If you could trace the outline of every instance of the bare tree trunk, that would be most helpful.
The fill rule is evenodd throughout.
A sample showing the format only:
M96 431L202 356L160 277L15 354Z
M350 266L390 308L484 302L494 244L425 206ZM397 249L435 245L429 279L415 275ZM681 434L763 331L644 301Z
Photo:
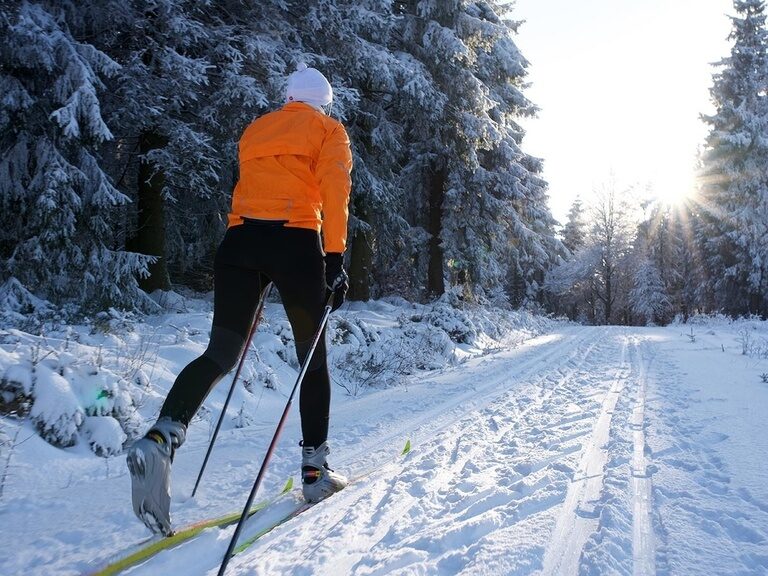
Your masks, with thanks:
M366 231L358 227L352 239L350 250L350 268L349 272L350 280L349 300L357 300L366 301L370 299L371 277L371 273L373 254L372 240L370 231Z
M446 173L444 168L437 168L431 175L429 183L429 231L430 235L427 290L429 295L438 297L445 292L444 279L444 269L442 239L442 227L443 207L445 191Z
M152 162L145 159L144 155L165 145L164 138L152 131L145 131L140 136L139 149L142 159L139 167L137 188L138 196L138 225L133 245L137 252L157 257L157 261L149 266L150 277L140 279L140 287L148 293L158 289L168 290L170 286L166 254L165 215L163 195L164 175Z
M613 274L613 267L607 266L605 270L605 276L604 280L605 290L604 300L605 318L604 320L605 324L610 324L612 314L613 294L612 286Z

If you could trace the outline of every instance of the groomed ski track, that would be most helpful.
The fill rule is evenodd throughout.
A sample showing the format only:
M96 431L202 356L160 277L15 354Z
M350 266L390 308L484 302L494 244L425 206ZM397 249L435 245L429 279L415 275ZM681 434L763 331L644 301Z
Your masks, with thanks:
M644 434L644 415L650 347L625 329L569 327L508 350L468 362L454 369L384 395L370 394L340 407L334 414L335 457L330 462L338 469L359 472L392 458L375 476L353 486L268 534L229 563L228 574L361 574L570 574L593 573L655 574L658 535L654 533L651 480ZM219 529L127 573L158 574L184 566L187 574L214 574L232 531ZM414 451L402 460L393 457L406 437L411 439Z

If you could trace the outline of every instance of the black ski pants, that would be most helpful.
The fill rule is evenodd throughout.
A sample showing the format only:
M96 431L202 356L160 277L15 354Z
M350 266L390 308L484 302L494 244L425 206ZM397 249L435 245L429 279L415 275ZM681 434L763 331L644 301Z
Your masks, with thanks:
M217 382L236 365L244 348L262 290L270 280L278 290L294 335L297 356L302 363L307 355L325 307L325 267L319 234L314 230L286 227L279 223L259 221L247 221L242 225L229 228L216 254L214 268L214 313L210 342L205 352L182 370L175 381L160 412L160 417L167 417L187 425ZM304 445L317 447L327 439L331 390L326 360L325 333L322 334L300 389L300 411Z

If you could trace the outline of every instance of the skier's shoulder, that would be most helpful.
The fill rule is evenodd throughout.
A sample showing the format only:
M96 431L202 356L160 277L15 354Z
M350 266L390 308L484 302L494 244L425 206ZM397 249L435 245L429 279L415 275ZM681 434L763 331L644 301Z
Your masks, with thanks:
M322 120L327 131L330 132L338 131L342 133L346 134L346 130L342 122L337 119L322 113Z
M268 125L280 120L281 116L282 116L283 108L278 108L266 112L258 116L252 120L248 127L256 127L262 125Z
M300 102L292 102L284 105L279 108L269 111L259 116L252 121L249 127L256 127L269 126L278 124L301 125L309 126L318 124L324 127L328 126L330 120L332 127L340 123L336 120L327 116L321 111L307 104Z
M348 142L349 138L343 125L340 121L309 105L297 102L287 104L280 108L266 113L252 121L243 134L243 140L250 142L255 145L263 145L268 142L292 140L299 141L314 142L313 148L319 148L321 142L332 140L337 141Z

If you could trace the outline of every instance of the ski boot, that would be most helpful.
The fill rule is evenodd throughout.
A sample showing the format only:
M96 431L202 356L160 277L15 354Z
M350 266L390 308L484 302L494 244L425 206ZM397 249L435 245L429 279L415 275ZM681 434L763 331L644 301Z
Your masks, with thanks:
M302 446L302 480L303 494L306 501L310 503L318 502L339 491L346 487L348 483L347 478L328 468L326 458L330 451L328 443L326 441L317 448L306 446Z
M128 451L127 463L132 483L132 501L134 513L153 533L168 536L172 535L170 512L171 491L170 486L170 471L175 451L185 440L186 426L167 417L161 419L149 430L145 436L134 443Z

